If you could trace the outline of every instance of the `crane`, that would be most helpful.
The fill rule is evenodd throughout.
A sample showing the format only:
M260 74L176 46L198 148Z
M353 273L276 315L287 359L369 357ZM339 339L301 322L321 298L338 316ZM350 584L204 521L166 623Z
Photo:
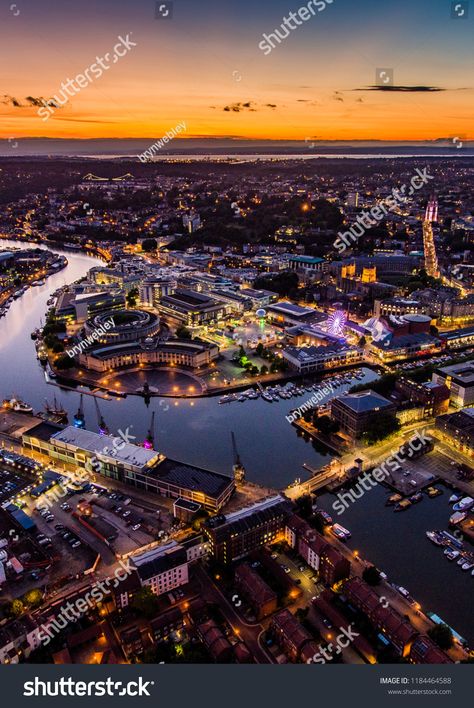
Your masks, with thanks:
M237 448L236 442L235 435L233 431L231 431L231 435L233 451L234 460L233 469L234 477L237 481L242 482L245 478L245 469L241 461Z
M150 425L147 435L143 444L143 447L147 449L153 449L154 445L154 430L155 412L153 411L152 413Z
M80 401L77 413L75 414L73 422L74 427L82 429L85 428L85 418L83 408L83 395L81 392L80 397Z
M107 435L109 434L109 430L107 425L101 413L98 404L97 399L94 395L94 401L96 410L99 429L99 434L102 435Z

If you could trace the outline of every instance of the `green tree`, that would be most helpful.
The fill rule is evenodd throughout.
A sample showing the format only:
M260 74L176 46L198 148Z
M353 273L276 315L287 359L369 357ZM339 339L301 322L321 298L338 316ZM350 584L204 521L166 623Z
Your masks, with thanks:
M185 326L183 325L179 325L176 330L176 335L178 338L185 339L190 339L192 338L192 334L190 330Z
M365 568L362 574L362 578L368 585L372 586L376 586L380 584L381 580L380 572L378 571L376 567L372 565Z
M141 246L143 251L147 252L151 252L156 250L157 246L157 241L154 239L149 238L151 239L144 239Z
M451 629L445 624L438 624L427 631L429 636L441 649L446 650L450 649L453 645L453 635Z
M129 308L132 308L136 306L137 301L139 293L138 288L134 288L129 291L129 292L126 297L126 301Z
M266 365L262 365L260 369L260 371L261 375L265 375L268 374L268 367Z
M159 607L159 600L149 587L145 586L134 594L131 604L132 608L136 610L139 614L143 614L146 618L151 619L157 614Z

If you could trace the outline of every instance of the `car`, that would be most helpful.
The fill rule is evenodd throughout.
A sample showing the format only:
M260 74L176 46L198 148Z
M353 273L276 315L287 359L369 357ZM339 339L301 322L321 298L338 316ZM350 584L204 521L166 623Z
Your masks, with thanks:
M278 558L278 553L275 552L271 554L271 558L274 559Z
M80 541L79 540L75 540L74 543L71 544L71 547L75 549L76 548L80 547L82 545Z
M331 622L325 617L323 617L322 620L323 623L326 628L331 629L333 626Z
M68 540L73 535L68 531L61 535L64 540Z
M53 522L55 517L53 516L55 515L50 515L46 517L45 517L47 522L49 523Z
M126 511L122 514L122 517L124 518L128 517L131 513L132 512L128 510Z
M141 528L141 524L138 523L133 526L132 525L132 530L135 531L139 530Z
M304 565L300 565L299 568L299 570L300 572L304 572L306 568Z
M60 531L61 531L65 530L65 526L59 523L54 526L55 530Z

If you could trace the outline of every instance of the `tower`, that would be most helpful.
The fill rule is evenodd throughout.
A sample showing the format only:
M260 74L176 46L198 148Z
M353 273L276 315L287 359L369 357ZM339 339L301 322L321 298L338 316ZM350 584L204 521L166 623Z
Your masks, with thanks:
M425 269L428 275L432 277L438 277L440 275L432 225L438 218L438 203L435 197L431 196L428 202L423 223L423 237L424 247Z

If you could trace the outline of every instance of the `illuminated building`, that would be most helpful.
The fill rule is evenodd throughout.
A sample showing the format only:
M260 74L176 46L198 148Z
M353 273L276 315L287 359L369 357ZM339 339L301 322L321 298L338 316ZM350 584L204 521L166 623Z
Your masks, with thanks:
M437 222L438 216L438 204L435 198L431 198L428 203L423 224L423 234L425 265L425 270L429 276L437 278L440 274L434 239L432 224L433 222Z

